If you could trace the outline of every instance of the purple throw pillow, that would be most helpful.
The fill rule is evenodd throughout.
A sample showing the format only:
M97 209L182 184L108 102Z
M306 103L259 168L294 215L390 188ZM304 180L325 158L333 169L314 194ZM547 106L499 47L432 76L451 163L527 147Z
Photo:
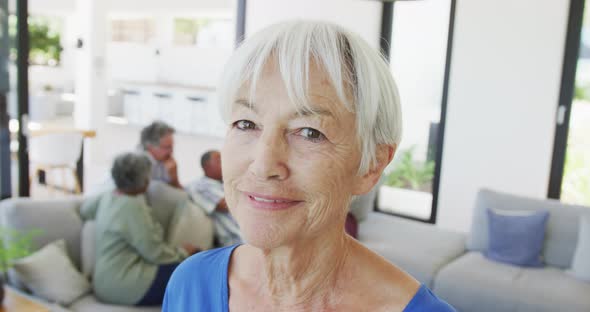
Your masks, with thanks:
M519 266L539 267L543 265L541 257L541 252L543 247L547 220L549 215L548 211L515 213L510 211L503 212L487 209L488 223L488 229L489 235L488 248L484 255L489 259Z

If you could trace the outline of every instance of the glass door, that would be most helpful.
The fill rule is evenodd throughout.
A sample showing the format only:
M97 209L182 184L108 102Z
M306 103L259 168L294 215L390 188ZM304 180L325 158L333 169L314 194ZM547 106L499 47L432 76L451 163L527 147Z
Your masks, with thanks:
M403 117L403 139L392 162L385 171L379 193L377 209L383 212L434 223L436 219L436 194L438 187L438 176L444 127L444 110L446 106L446 91L452 31L454 0L423 0L421 1L397 1L385 4L383 8L391 10L389 25L383 25L383 29L390 29L390 34L383 34L386 45L383 52L389 57L391 70L399 88ZM389 17L384 13L384 24Z
M561 95L556 117L556 132L553 161L549 191L549 197L559 199L566 203L590 206L590 29L589 6L584 7L584 0L573 0L571 4L563 74Z

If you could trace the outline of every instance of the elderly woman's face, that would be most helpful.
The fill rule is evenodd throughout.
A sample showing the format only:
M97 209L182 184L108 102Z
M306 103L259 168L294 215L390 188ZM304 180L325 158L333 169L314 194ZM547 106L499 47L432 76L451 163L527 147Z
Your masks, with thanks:
M299 115L290 101L280 76L272 65L267 65L259 81L251 104L248 87L242 88L232 109L230 124L222 154L222 163L226 200L233 215L239 224L247 242L256 246L272 248L295 240L318 236L322 231L342 229L350 195L366 191L356 189L357 171L360 160L360 152L355 129L355 115L347 110L339 99L324 73L313 66L310 74L310 105L317 114Z

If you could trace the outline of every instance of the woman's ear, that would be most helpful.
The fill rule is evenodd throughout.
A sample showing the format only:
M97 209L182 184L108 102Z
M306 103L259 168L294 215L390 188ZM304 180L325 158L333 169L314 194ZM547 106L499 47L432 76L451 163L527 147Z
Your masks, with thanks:
M366 193L370 191L379 180L384 169L392 160L394 155L397 148L397 144L389 145L384 144L380 144L376 146L376 161L372 165L368 172L363 175L358 177L357 183L355 183L355 188L353 191L353 195L361 195Z

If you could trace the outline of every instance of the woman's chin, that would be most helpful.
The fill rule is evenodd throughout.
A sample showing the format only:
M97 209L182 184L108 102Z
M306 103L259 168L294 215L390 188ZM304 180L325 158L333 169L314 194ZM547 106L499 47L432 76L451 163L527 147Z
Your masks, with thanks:
M278 225L262 224L259 222L254 222L250 223L246 222L241 222L240 227L244 241L248 244L257 248L265 250L276 248L282 246L294 238L297 231L293 231L289 230L289 224L276 224Z

